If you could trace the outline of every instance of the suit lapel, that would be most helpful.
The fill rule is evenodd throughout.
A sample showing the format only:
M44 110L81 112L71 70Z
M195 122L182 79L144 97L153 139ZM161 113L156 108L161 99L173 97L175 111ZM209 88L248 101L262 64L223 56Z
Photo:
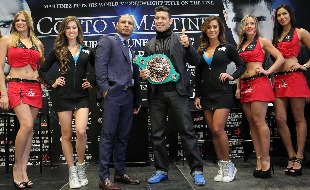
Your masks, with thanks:
M123 43L117 35L115 35L115 39L121 50L124 55L129 63L130 63L130 59L129 52L130 51L126 50L125 45L124 47Z

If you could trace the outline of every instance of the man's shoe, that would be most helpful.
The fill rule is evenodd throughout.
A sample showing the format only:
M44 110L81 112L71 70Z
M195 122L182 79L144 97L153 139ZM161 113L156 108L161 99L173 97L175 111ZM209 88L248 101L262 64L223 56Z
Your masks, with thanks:
M193 175L193 177L195 185L200 186L205 186L206 182L202 172L194 172Z
M140 181L137 179L133 179L129 176L126 174L125 174L121 176L117 175L114 176L114 182L117 182L127 184L135 185L140 184Z
M121 188L117 185L113 183L107 178L107 179L103 181L99 180L99 188L101 188L103 190L120 190Z
M148 183L152 184L161 182L162 181L168 179L168 175L167 172L161 171L157 171L149 178Z

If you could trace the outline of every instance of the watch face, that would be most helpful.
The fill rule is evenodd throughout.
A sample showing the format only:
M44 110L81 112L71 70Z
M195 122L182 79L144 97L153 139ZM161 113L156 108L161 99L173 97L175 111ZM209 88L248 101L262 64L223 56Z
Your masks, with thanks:
M150 75L149 78L154 82L161 82L165 80L169 75L170 71L170 64L168 60L165 57L161 56L154 56L153 58L148 61L146 68L147 69L150 71Z

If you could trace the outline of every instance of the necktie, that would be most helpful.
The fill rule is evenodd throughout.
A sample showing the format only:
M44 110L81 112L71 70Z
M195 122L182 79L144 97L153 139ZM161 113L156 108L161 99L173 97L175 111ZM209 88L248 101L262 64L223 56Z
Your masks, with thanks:
M133 72L132 59L132 54L130 49L128 45L128 41L126 40L124 40L123 43L125 47L125 49L128 53L129 54L130 62L131 72ZM132 86L133 84L132 80L131 82L130 80L131 84Z

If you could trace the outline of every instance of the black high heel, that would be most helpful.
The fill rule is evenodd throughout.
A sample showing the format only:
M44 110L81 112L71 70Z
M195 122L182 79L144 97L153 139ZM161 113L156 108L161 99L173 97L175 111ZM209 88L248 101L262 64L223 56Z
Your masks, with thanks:
M18 183L14 181L14 180L13 178L13 183L16 190L26 189L25 188L24 182L22 182Z
M272 177L271 172L272 170L274 176L273 160L273 159L270 158L269 163L270 161L270 166L268 170L264 171L261 171L260 174L260 178L264 179L269 178L271 178Z
M296 157L294 161L295 162L299 163L301 166L299 169L293 169L293 167L290 171L291 175L294 176L301 176L302 174L302 166L303 158L298 158Z
M259 178L260 176L260 172L261 174L262 170L254 170L253 173L254 178Z
M27 182L23 182L26 189L27 188L32 188L33 186L33 182L29 180Z
M260 172L261 174L262 169L258 170L255 169L253 172L253 177L255 178L259 178L260 176ZM261 158L262 157L257 157L257 161L260 160ZM259 162L260 162L261 161L259 161Z
M287 166L286 169L284 169L285 174L287 175L291 175L291 169L292 171L293 167L288 168ZM294 162L296 158L297 157L289 157L288 162Z

